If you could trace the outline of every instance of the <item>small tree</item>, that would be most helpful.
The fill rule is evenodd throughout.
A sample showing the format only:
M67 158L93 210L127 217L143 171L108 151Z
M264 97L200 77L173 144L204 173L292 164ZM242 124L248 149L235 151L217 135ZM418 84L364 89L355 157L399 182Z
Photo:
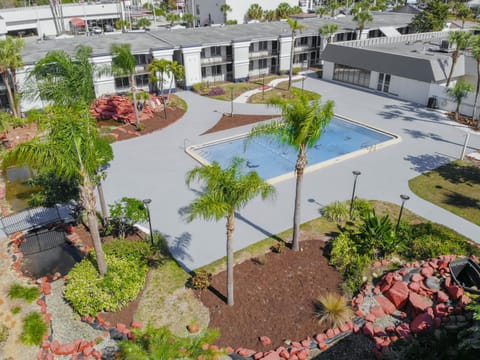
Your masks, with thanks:
M360 41L362 33L367 23L368 23L373 21L373 17L369 11L370 7L369 3L365 1L363 1L359 3L356 3L352 11L353 16L353 20L357 23L358 29L358 38Z
M289 75L288 86L288 90L290 90L292 82L293 68L294 52L295 42L295 38L298 31L302 32L301 31L306 27L302 25L298 22L299 21L289 18L287 20L291 30L291 45L290 60Z
M411 24L415 31L420 32L426 32L441 31L445 25L448 16L449 8L448 4L441 0L434 0L428 2L426 8L415 16L412 20Z
M147 71L149 71L149 81L154 84L157 89L159 88L160 94L163 94L163 90L165 78L165 74L169 72L169 64L170 62L166 59L153 59L151 63L147 67ZM159 87L160 84L160 89Z
M21 54L21 50L24 45L23 39L16 39L7 35L6 40L0 40L0 74L7 91L7 96L12 114L16 117L20 117L20 111L18 97L16 73L17 69L23 67L23 63Z
M332 24L326 24L319 28L319 31L322 36L327 38L327 43L331 43L333 35L337 32L339 28L337 24L330 23Z
M145 18L141 18L136 22L136 26L143 29L147 28L151 25L151 21L149 19Z
M464 3L459 2L455 4L455 6L456 18L461 20L462 22L462 29L464 28L464 24L467 19L472 17L473 13L471 9L467 7Z
M220 10L224 15L224 23L227 23L227 14L232 11L232 8L227 4L223 4L222 6L221 4Z
M195 16L191 13L184 13L182 16L182 22L183 20L186 24L187 22L187 26L192 27L194 26Z
M146 207L142 200L127 197L123 197L118 203L118 201L111 205L109 205L110 217L108 224L107 231L113 233L113 235L124 239L127 236L136 232L135 225L137 223L144 223L148 221L148 216Z
M470 92L474 90L474 87L470 84L462 80L458 80L460 81L457 81L454 87L447 90L450 97L454 100L456 104L455 115L455 120L458 121L460 105L463 100L468 94Z

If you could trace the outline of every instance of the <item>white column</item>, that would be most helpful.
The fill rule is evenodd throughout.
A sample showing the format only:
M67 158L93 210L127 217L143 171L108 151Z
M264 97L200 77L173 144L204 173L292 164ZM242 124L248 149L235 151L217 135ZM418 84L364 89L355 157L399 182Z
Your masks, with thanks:
M103 73L102 71L100 75L98 72L94 74L94 85L96 97L107 94L115 93L115 87L114 76L109 73ZM108 68L111 67L112 58L109 54L104 56L100 56L92 57L91 60L92 63L96 69Z
M201 58L200 60L201 47L188 47L182 48L183 59L183 63L185 70L185 85L187 89L192 87L193 85L202 81L201 72Z
M243 81L248 78L249 68L249 51L250 41L240 41L238 42L233 42L232 46L233 48L233 72L235 81Z
M290 34L288 35L281 35L279 39L279 71L281 72L285 72L289 71L290 67L290 63L291 41L291 36Z

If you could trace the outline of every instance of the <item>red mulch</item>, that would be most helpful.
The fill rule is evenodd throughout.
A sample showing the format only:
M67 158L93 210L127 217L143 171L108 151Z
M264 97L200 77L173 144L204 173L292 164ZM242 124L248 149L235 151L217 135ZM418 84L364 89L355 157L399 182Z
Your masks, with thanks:
M258 261L250 259L234 267L234 290L235 304L230 308L218 294L226 296L226 272L214 275L211 286L215 291L206 290L197 293L201 300L210 310L210 327L219 328L221 336L216 342L219 346L244 347L261 351L266 350L258 340L259 336L267 336L271 338L273 348L283 345L285 340L299 341L323 331L326 328L320 327L314 313L316 309L314 303L318 296L327 292L338 292L341 281L341 275L328 264L328 259L324 256L325 242L321 240L310 240L301 242L302 252L295 252L287 248L281 253L268 253Z
M211 128L202 134L203 135L233 128L272 119L280 117L277 115L251 115L233 114L232 116L229 114L224 114L220 120Z

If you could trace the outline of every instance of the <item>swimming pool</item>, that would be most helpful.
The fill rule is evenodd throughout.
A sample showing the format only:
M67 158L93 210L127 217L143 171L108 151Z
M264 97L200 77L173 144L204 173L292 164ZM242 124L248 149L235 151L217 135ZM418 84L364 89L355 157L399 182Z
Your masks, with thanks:
M291 147L278 143L274 137L268 136L261 136L254 138L245 145L246 134L239 135L202 144L189 146L185 151L202 164L208 164L214 161L219 162L221 166L228 166L232 158L236 156L246 159L245 166L245 171L254 170L264 179L274 182L280 181L293 175L298 152ZM336 115L324 130L316 145L307 150L308 167L305 172L316 170L321 167L363 154L400 141L399 136L346 119Z

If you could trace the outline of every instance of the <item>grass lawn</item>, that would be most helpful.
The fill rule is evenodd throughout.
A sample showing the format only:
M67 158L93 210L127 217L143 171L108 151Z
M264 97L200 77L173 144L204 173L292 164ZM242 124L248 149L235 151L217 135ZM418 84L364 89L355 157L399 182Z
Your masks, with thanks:
M288 85L288 81L279 83L275 88L270 90L263 93L258 93L250 97L248 101L250 103L269 103L273 98L292 99L299 97L302 92L302 89L292 86L289 92L287 89ZM321 96L317 93L311 92L303 89L303 94L307 97L308 100L318 100ZM296 85L301 81L297 80Z
M436 169L412 179L408 182L412 191L420 197L441 207L480 226L480 167L468 161L454 161Z

